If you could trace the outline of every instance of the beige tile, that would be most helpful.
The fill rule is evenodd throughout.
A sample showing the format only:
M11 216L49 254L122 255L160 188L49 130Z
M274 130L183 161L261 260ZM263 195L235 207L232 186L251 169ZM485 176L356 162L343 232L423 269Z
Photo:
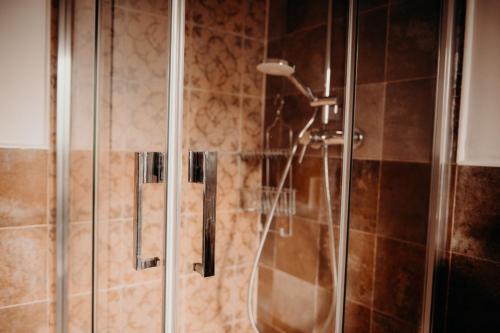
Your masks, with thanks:
M68 276L69 276L68 286L70 294L74 294L91 291L92 271L92 226L90 222L85 223L74 223L70 225L69 236Z
M157 80L164 82L166 75L166 59L168 20L162 17L142 12L126 10L119 7L115 9L113 31L113 74L121 79L125 79L145 82L149 82Z
M273 289L273 321L274 325L287 332L312 332L315 324L314 309L314 285L292 276L286 273L276 270L274 274Z
M162 289L160 281L126 288L123 290L122 301L124 325L123 332L161 332L161 317L163 313L162 308Z
M10 305L45 299L47 295L47 227L30 227L32 228L14 229L0 229L0 252L4 254L0 261L0 306Z
M43 150L19 149L0 149L0 227L5 226L27 225L40 224L46 223L47 211L47 151Z
M189 130L190 134L190 149L197 150L204 150L215 149L225 151L237 151L239 142L240 103L238 97L212 93L200 92L191 92L190 126Z
M259 97L263 95L263 82L264 77L263 74L256 70L256 66L262 62L263 62L265 56L264 51L264 43L260 41L248 39L244 39L243 44L243 65L242 88L242 93Z
M97 328L97 332L124 332L124 315L121 311L121 299L122 295L121 290L113 290L109 291L103 291L98 293L97 306L98 310L96 314Z
M200 331L207 332L208 327L222 327L232 319L234 311L231 299L232 282L234 273L233 270L221 270L213 277L204 279L197 273L192 273L182 278L182 288L181 293L183 308L185 328L185 332L196 332Z
M90 221L92 214L92 169L93 163L91 151L86 151L72 150L70 153L70 179L69 183L70 189L70 221L73 222Z
M37 303L0 309L0 333L37 333L48 332L47 307L47 303Z
M193 23L207 27L214 28L234 33L243 33L245 18L245 10L246 8L244 0L228 0L218 1L214 0L204 1L198 1L194 0L189 2L189 6L191 6L192 16Z
M260 99L243 98L242 111L241 134L240 136L241 142L240 146L242 151L253 151L262 149L262 125L263 121L262 116L262 104Z
M193 54L190 68L191 78L191 85L196 88L216 91L228 93L240 93L242 73L242 38L228 34L194 26L192 30L191 45Z
M96 251L97 269L96 275L97 277L97 288L100 290L120 285L122 282L123 267L130 266L131 262L127 260L126 249L124 249L122 231L124 222L102 222L97 225L98 242Z
M68 318L68 331L81 333L86 332L90 332L92 327L91 310L91 294L85 294L83 295L70 295L68 299L68 305L69 309Z

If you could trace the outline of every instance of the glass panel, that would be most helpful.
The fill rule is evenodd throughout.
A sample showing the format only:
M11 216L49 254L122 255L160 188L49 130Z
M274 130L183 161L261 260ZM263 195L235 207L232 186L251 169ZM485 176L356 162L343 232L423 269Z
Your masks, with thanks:
M322 145L314 140L309 146L301 163L296 156L292 161L290 176L286 178L283 192L274 215L270 211L295 140L314 114L315 108L310 106L307 98L286 77L264 76L255 67L267 58L280 58L294 64L297 78L317 96L325 96L325 62L330 56L333 74L328 93L337 97L342 107L343 97L347 4L343 1L332 1L331 54L327 54L328 2L255 1L246 0L209 4L197 1L187 2L186 63L183 153L184 175L180 248L180 301L182 305L180 325L183 332L253 332L248 317L247 293L253 269L252 264L261 242L265 238L262 255L257 265L258 274L252 293L259 332L320 332L332 329L334 314L334 294L332 252L338 241L330 230L338 230L341 152L338 144L329 147L327 156L328 176L324 177ZM191 150L213 150L218 152L217 221L215 277L205 280L193 270L193 263L199 262L202 254L202 185L187 183L187 151ZM335 137L342 128L342 116L332 114L327 126L321 126L319 111L311 128ZM269 62L263 70L291 71L291 67L275 62ZM325 199L325 179L329 185L333 203L329 207ZM272 218L269 234L263 232L269 214ZM329 222L328 212L333 215Z
M360 2L355 114L355 126L365 133L363 144L353 152L353 159L346 296L345 331L410 332L417 332L420 326L422 313L431 174L436 74L440 7L437 1L416 2L412 1L396 2Z
M91 330L92 320L92 220L93 202L92 193L93 183L92 179L93 171L93 117L95 49L94 41L96 37L95 24L95 2L88 0L73 1L71 61L71 145L69 165L70 170L69 191L70 205L68 236L68 250L67 259L68 263L67 280L67 325L66 329L70 332L87 332Z
M140 170L136 168L136 152L166 152L167 131L167 103L168 29L169 25L168 6L169 1L160 1L101 1L99 15L99 60L96 109L96 171L95 187L96 191L95 244L94 264L95 268L95 317L97 332L158 332L162 331L163 301L163 272L162 268L164 239L165 182L148 182L140 188L134 186ZM135 270L136 258L134 252L134 233L142 231L142 237L137 243L142 250L142 258L159 258L159 265L141 270ZM142 216L136 218L142 222L142 228L134 228L135 210L140 204ZM142 197L135 193L142 193Z

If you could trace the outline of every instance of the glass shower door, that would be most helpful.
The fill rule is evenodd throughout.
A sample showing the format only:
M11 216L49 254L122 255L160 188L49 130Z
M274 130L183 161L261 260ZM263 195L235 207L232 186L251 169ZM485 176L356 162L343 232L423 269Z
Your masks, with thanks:
M163 332L164 312L164 258L166 193L166 161L168 122L167 104L168 100L169 32L170 24L169 1L98 1L98 36L95 109L94 191L93 264L93 328L98 332Z

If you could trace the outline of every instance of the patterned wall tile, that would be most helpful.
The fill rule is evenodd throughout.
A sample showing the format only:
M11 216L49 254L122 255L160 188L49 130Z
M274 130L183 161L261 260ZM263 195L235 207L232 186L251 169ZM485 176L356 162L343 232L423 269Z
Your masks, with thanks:
M221 151L234 151L238 150L239 138L240 106L239 98L232 96L201 92L192 92L191 97L190 124L190 149L197 149L201 150L214 149Z
M129 332L157 332L161 332L161 325L163 312L162 309L162 285L160 281L127 287L122 291L122 304L124 323L124 331Z
M262 95L264 78L263 74L256 70L256 66L264 61L264 44L260 41L249 39L243 39L243 58L242 93L259 97Z
M0 309L0 321L2 324L0 330L2 332L8 333L13 332L47 332L48 323L47 318L47 303L35 303L31 304Z
M192 18L193 23L207 27L214 28L234 33L243 33L246 13L246 0L205 0L203 1L191 0L188 6L191 6Z
M242 38L198 27L193 27L191 39L192 57L192 63L188 65L191 76L191 85L196 88L216 91L228 93L239 93L240 89L242 72Z
M262 128L262 104L260 99L244 98L242 104L242 111L241 132L240 136L241 142L241 151L256 151L262 149L262 137L263 133Z

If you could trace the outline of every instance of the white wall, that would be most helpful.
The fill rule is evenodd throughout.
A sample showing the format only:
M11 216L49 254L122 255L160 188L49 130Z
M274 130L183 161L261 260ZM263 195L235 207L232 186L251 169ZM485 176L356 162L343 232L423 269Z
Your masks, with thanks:
M467 0L463 78L459 130L458 153L457 160L458 164L489 166L500 166L500 0Z
M0 147L41 148L47 148L49 140L49 95L50 19L49 0L0 0Z

